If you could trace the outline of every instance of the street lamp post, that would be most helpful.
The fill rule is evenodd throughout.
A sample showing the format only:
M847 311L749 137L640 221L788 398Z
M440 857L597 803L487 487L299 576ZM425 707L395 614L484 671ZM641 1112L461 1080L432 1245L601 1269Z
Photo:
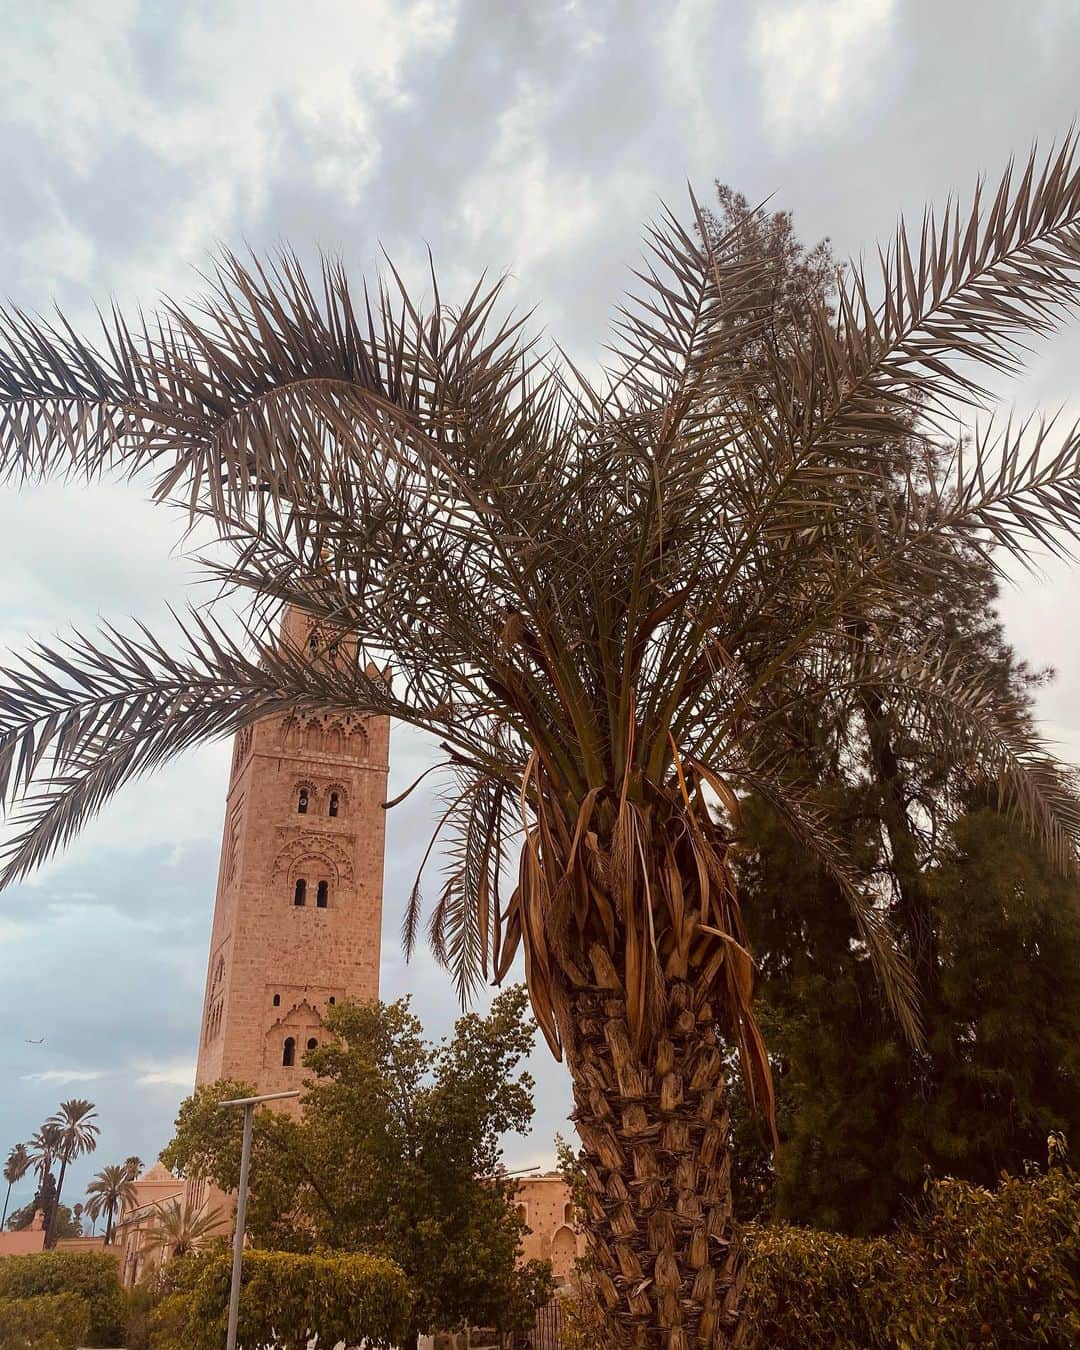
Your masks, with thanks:
M259 1105L270 1102L300 1097L299 1090L289 1091L221 1102L219 1108L243 1107L244 1111L243 1136L240 1177L237 1198L226 1350L236 1350L241 1275L254 1110Z

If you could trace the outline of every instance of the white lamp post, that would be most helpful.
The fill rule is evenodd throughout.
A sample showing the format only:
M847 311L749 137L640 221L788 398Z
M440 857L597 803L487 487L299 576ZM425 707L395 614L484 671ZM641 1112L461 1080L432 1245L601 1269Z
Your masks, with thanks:
M300 1090L289 1091L221 1102L219 1106L223 1108L244 1107L244 1119L240 1177L237 1198L228 1326L226 1350L236 1350L239 1303L244 1236L254 1110L256 1106L269 1102L300 1097Z

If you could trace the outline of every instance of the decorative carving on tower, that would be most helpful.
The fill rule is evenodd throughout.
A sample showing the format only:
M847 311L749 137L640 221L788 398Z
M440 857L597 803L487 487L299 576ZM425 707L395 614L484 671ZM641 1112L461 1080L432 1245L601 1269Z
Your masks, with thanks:
M378 998L385 824L384 810L389 744L389 719L337 713L268 717L236 734L226 810L197 1068L198 1085L229 1077L252 1082L260 1094L302 1086L302 1057L319 1034L326 1006L347 997L364 1001ZM282 631L289 643L316 652L322 640L301 613L289 610Z

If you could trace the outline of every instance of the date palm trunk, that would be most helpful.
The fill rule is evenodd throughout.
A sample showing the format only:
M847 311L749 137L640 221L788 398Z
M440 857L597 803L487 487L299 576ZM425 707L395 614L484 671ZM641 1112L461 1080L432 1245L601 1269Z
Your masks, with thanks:
M732 1239L731 1155L722 1058L713 1011L704 988L695 989L692 979L669 984L666 1023L644 1060L632 1048L623 998L618 987L593 986L570 996L577 1035L570 1059L575 1105L574 1118L582 1143L589 1198L586 1232L598 1294L618 1335L627 1346L683 1350L724 1350L742 1343L740 1312L743 1279L740 1255Z

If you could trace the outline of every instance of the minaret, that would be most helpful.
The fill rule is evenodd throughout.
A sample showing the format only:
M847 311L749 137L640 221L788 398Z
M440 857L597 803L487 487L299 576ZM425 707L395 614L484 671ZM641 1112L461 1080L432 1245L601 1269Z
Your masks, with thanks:
M389 721L387 717L332 713L297 717L269 716L236 735L229 785L197 1067L197 1085L228 1077L251 1082L260 1094L302 1087L304 1054L320 1037L323 1010L340 999L374 1000L378 998L385 824L383 807L388 769ZM284 639L327 660L326 642L300 612L289 610L283 624Z

